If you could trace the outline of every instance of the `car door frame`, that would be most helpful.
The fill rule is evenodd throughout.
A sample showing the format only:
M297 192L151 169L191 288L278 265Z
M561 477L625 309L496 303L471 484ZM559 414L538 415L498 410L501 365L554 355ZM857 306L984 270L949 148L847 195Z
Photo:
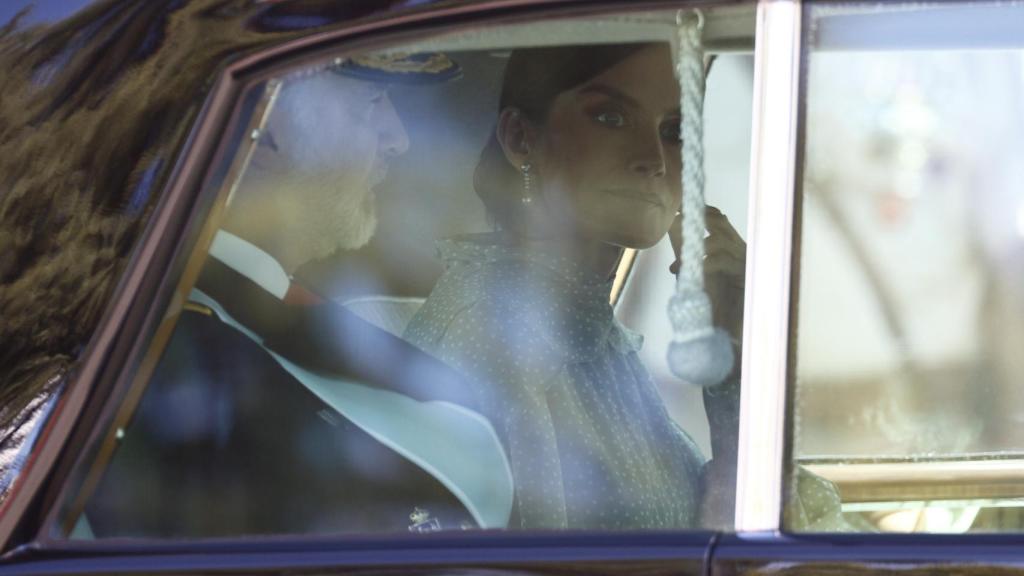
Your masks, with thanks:
M605 534L471 534L436 537L371 537L346 539L270 538L243 538L214 542L177 543L75 542L54 538L46 531L60 512L57 505L86 446L96 443L116 408L111 400L126 383L125 372L131 372L170 297L180 265L171 265L190 251L198 233L196 223L204 219L212 204L212 174L226 153L220 136L232 123L232 110L249 82L283 59L346 47L417 36L438 26L451 30L481 22L495 24L558 14L642 10L670 6L718 4L722 2L684 2L677 0L622 1L490 0L483 2L432 7L427 10L396 13L375 21L350 23L267 48L230 64L215 83L112 299L112 303L43 432L32 457L4 505L0 522L0 550L8 547L12 538L21 543L2 557L0 572L103 571L134 570L158 559L162 568L188 570L304 566L418 566L426 570L448 566L566 566L598 561L629 565L650 560L650 574L678 571L681 561L697 559L703 566L715 535L709 531Z
M803 44L809 33L807 12L815 0L783 0L759 2L755 72L754 142L752 146L750 247L748 251L745 331L740 429L740 460L737 484L736 530L715 539L709 574L761 574L765 571L793 576L831 574L1024 574L1024 534L793 533L784 527L783 507L791 477L793 427L789 407L793 405L795 373L795 347L791 345L791 326L796 326L799 277L803 156L805 145L807 54Z

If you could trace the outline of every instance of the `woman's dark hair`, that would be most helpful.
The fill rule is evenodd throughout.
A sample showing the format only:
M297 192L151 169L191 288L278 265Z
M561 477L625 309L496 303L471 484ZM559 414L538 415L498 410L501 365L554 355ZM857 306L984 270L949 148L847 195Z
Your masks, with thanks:
M606 45L583 45L517 49L511 53L505 70L498 110L499 114L508 107L516 108L528 119L538 124L543 124L553 101L559 94L577 87L614 66L640 50L653 45L649 43ZM503 230L518 230L521 216L521 176L518 170L509 163L498 140L495 127L482 152L474 173L474 188L492 218Z

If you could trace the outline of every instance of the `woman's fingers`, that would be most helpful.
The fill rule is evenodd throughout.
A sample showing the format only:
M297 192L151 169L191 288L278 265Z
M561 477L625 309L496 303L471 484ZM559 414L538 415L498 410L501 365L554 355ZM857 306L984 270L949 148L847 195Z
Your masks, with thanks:
M718 208L708 205L705 209L705 228L710 237L721 238L721 241L738 246L745 246L743 239L733 227L726 216ZM669 235L674 249L678 253L682 244L681 225L681 214L677 214L669 230Z
M710 241L705 246L705 260L717 259L741 263L745 261L746 257L746 252L743 246L738 247L732 244L728 244L716 241Z
M705 251L706 257L704 263L705 287L713 305L714 324L724 328L737 338L742 334L743 306L745 279L746 245L724 214L712 206L708 206L705 213L705 219L708 235L705 241Z
M718 277L720 282L726 282L731 285L744 285L744 270L742 264L731 262L725 262L713 260L709 260L705 262L704 270L705 278Z
M708 235L705 239L705 257L704 268L706 277L712 274L723 274L733 276L737 276L741 278L729 284L742 283L742 276L745 270L746 244L724 214L714 206L705 206L705 225ZM675 262L670 267L671 273L677 274L680 266L679 257L682 245L680 225L681 216L677 216L669 232L670 238L676 258Z
M706 207L705 219L706 227L709 229L713 227L720 229L723 232L732 240L743 244L742 238L725 215L718 209L712 206Z
M714 248L723 248L730 253L741 258L745 257L746 246L744 241L728 220L726 216L714 207L708 207L706 214L706 225L709 235L706 241L706 252L710 253Z
M713 247L707 253L704 263L704 268L705 276L715 274L734 277L741 283L745 273L745 266L746 260L743 254L737 254L735 250L724 247Z

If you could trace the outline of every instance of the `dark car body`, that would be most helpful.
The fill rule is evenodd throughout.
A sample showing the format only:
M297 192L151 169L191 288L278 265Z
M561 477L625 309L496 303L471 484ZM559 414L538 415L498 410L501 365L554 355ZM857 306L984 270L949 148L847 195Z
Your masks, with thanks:
M594 0L162 0L144 1L100 0L49 14L46 3L11 0L2 14L15 14L0 32L0 56L9 67L0 83L7 114L13 114L8 94L18 94L21 123L0 127L0 185L10 186L0 194L20 194L21 221L30 221L38 239L0 237L36 246L18 252L68 265L79 258L63 245L109 234L117 238L114 252L81 264L104 270L84 292L57 276L37 281L49 288L19 305L39 312L34 321L52 330L51 350L65 348L65 354L34 358L64 384L27 463L0 508L0 574L213 573L309 574L646 574L1024 574L1024 537L1011 535L790 534L781 530L782 467L776 463L777 478L763 478L762 493L775 494L764 512L738 513L736 531L596 533L480 533L388 536L243 538L211 541L71 541L51 531L79 454L100 440L99 424L111 420L119 406L109 401L139 358L139 343L156 330L182 255L196 240L196 225L212 208L203 184L224 177L216 173L226 152L217 146L247 82L286 60L339 46L362 47L433 31L472 29L484 22L541 19L555 15L698 4L675 1L613 2ZM13 186L20 179L39 178L45 167L84 181L93 196L68 199L57 188ZM75 232L75 208L88 202L123 216L112 228ZM799 116L798 88L790 84L790 98L762 101L764 115ZM14 346L2 357L9 364L37 352ZM780 133L764 130L762 144L792 151L794 141L765 143ZM800 16L799 2L782 2L792 15ZM762 0L764 15L777 2ZM757 500L762 494L750 492L746 506ZM779 215L764 207L763 219ZM7 214L3 226L18 219Z

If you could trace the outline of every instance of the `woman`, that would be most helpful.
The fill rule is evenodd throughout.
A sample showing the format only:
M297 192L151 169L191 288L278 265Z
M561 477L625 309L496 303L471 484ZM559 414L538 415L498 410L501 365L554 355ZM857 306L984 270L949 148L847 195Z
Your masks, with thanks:
M680 208L679 91L666 43L520 49L512 53L506 71L496 131L482 154L474 179L475 189L499 227L498 233L444 241L439 245L447 270L405 333L412 342L473 376L480 384L480 402L504 441L517 489L511 528L675 528L697 526L704 458L692 440L671 420L650 376L636 355L642 339L616 322L609 302L610 285L624 248L652 247L668 232ZM742 279L742 243L721 217L712 219L709 258L728 260L721 273ZM724 237L733 249L716 249Z

